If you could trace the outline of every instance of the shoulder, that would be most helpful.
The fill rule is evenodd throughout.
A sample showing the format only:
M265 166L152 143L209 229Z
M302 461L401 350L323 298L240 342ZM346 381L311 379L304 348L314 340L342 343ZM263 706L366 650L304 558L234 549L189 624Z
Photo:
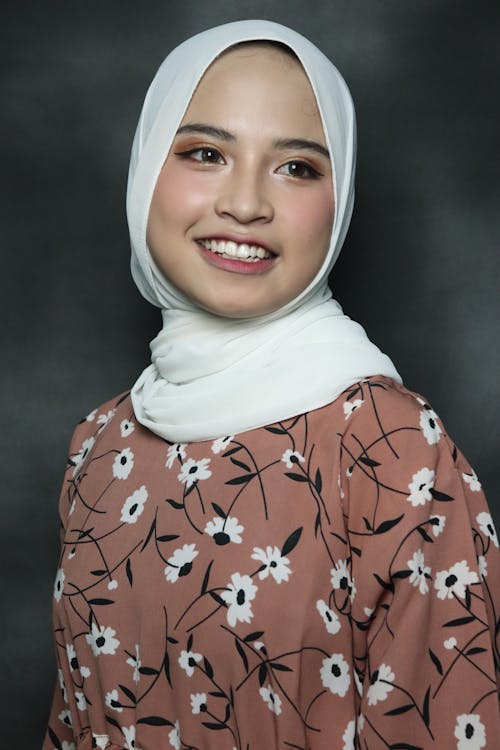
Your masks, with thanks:
M95 442L98 436L113 419L129 420L132 413L132 407L130 397L130 391L125 391L101 404L93 409L79 421L74 429L70 443L69 451L70 461L72 456L88 450Z

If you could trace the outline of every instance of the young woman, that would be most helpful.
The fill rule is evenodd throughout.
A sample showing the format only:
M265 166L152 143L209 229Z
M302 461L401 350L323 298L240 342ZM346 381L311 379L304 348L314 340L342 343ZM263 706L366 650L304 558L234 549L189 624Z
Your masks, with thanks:
M93 411L76 428L61 497L62 551L54 589L54 629L60 675L43 750L106 748L281 749L492 748L500 735L498 695L499 543L477 477L425 399L406 390L392 364L333 301L326 282L347 231L353 204L355 124L351 98L339 72L311 43L287 28L261 20L216 27L187 41L168 55L148 91L133 145L127 203L132 249L132 274L143 296L162 309L164 327L152 344L152 362L131 390Z

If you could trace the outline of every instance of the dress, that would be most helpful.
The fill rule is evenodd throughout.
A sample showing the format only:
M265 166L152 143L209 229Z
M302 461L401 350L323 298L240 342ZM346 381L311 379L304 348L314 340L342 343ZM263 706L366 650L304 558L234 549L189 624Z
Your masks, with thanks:
M500 742L500 718L495 667L500 659L494 633L500 612L500 559L498 541L477 476L446 434L440 420L423 398L382 376L362 380L325 407L273 425L212 441L173 446L135 422L128 393L89 414L74 432L61 498L62 551L54 589L54 627L59 677L43 750L104 748L146 750L281 750L424 749L493 750Z

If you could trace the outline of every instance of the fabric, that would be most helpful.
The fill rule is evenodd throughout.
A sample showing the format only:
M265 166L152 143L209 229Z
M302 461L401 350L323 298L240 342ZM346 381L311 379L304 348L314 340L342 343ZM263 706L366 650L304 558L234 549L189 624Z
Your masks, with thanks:
M477 750L496 747L500 732L497 687L500 561L498 539L477 477L424 399L385 377L362 380L325 407L270 426L208 442L169 444L136 422L128 394L91 413L76 429L61 495L62 551L54 589L54 628L60 675L43 750L104 748L228 750L336 750L406 748Z
M389 358L370 342L362 328L343 314L328 288L328 276L341 249L349 224L353 207L356 140L354 107L346 84L334 65L308 40L284 26L268 21L241 21L220 26L192 37L175 49L161 65L147 93L133 143L128 180L127 207L132 250L131 271L142 296L162 309L163 329L152 343L152 363L140 376L131 392L136 418L155 433L170 440L197 441L262 426L329 403L346 387L364 376L383 373L399 381L399 376ZM261 39L285 42L299 57L316 97L332 162L336 211L329 250L318 274L296 299L274 313L254 319L238 320L222 318L200 309L164 278L154 263L146 243L146 230L150 204L157 178L195 88L207 67L222 51L238 42ZM267 387L259 392L258 403L240 396L252 390L265 371Z

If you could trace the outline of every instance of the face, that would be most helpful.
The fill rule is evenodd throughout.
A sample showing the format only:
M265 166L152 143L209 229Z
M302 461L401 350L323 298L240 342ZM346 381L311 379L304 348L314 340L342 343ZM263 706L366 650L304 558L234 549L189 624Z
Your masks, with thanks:
M231 50L215 61L203 76L190 102L157 181L149 213L147 239L151 254L162 273L184 294L202 308L219 315L240 318L252 318L275 311L296 297L312 280L321 266L329 246L334 214L332 170L317 104L307 76L298 62L281 51L256 44Z

